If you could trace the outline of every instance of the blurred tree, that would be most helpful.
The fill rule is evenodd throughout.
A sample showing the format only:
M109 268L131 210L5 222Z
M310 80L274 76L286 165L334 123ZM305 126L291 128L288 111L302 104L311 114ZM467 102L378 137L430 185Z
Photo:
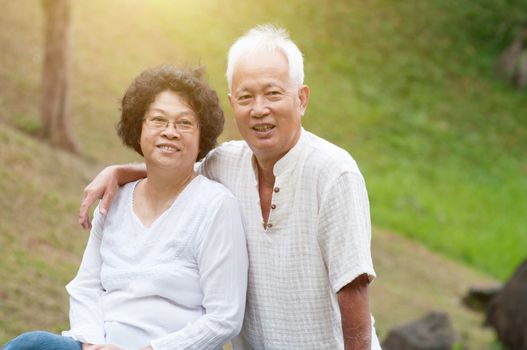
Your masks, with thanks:
M519 32L512 43L500 56L497 63L497 69L499 74L505 79L510 81L520 88L527 88L527 25L524 26Z
M45 51L43 68L41 112L42 124L41 136L46 139L54 146L78 153L79 149L77 144L72 136L69 126L70 112L70 93L69 89L70 81L69 27L70 17L70 0L42 0L45 17Z

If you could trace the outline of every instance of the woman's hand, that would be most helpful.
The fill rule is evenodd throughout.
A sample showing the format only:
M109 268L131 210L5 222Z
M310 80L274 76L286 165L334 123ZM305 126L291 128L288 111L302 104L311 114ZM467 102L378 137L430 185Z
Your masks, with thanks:
M91 344L83 343L82 346L82 350L124 350L112 344Z
M85 229L91 228L91 223L89 215L89 210L96 200L102 197L102 200L99 207L102 215L106 214L108 208L119 187L117 172L117 167L113 166L109 166L102 170L85 188L83 192L83 197L80 208L78 220L79 224Z
M82 343L82 350L97 350L102 349L103 346L105 346L105 344L92 344Z

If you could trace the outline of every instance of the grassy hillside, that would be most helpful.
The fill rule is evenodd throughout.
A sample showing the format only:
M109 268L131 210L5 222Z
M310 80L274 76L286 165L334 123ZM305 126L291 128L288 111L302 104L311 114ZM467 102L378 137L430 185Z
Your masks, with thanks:
M0 128L0 142L2 150L0 154L0 206L1 210L0 231L0 279L2 283L0 289L0 344L8 336L12 336L26 329L54 329L67 327L67 301L64 286L72 277L80 262L80 256L85 244L86 236L78 227L75 214L79 200L78 190L93 172L93 165L87 163L63 153L54 151L45 145L1 123Z
M226 52L232 40L256 23L271 22L288 28L306 56L306 81L312 88L311 101L304 121L305 127L349 150L357 160L367 180L371 200L373 221L378 230L376 261L381 268L375 304L379 329L384 333L388 326L415 318L427 308L448 306L458 317L460 327L476 326L478 317L459 309L455 302L464 285L488 278L429 254L419 255L423 248L383 231L394 231L498 279L506 278L527 252L527 152L527 92L515 90L494 77L494 61L513 34L513 22L526 17L527 3L508 0L465 2L451 0L367 1L339 0L316 2L266 0L248 1L93 0L73 2L72 35L73 70L72 83L72 126L85 154L81 160L50 149L40 141L29 137L39 126L38 110L43 22L40 0L0 0L0 149L0 273L4 283L0 291L0 340L28 328L60 329L66 323L64 284L75 270L85 238L75 223L80 190L103 164L138 160L132 153L121 146L113 130L118 116L118 101L128 83L143 68L162 63L207 66L211 83L225 98L226 88L223 75ZM238 137L231 117L223 139ZM472 336L486 343L490 338L486 332ZM446 265L444 275L434 267ZM396 260L411 257L406 263Z

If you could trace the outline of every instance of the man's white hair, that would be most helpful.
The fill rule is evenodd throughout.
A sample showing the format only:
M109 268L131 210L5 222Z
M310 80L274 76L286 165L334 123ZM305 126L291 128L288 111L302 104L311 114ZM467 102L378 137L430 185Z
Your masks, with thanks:
M299 86L303 85L304 80L303 59L302 53L296 45L290 38L288 32L283 28L278 28L270 24L259 25L251 29L237 40L229 49L226 75L229 92L231 92L234 67L239 59L252 53L264 50L271 52L278 50L282 52L286 57L288 62L290 79Z

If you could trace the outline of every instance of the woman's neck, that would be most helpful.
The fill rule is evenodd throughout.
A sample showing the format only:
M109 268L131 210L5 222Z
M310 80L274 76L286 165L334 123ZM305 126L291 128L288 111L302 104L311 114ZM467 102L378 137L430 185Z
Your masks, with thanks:
M147 166L147 178L138 184L134 193L134 211L144 224L148 226L167 209L169 208L183 190L192 180L196 175L193 169L182 172L170 170L170 172L160 171L149 171Z

